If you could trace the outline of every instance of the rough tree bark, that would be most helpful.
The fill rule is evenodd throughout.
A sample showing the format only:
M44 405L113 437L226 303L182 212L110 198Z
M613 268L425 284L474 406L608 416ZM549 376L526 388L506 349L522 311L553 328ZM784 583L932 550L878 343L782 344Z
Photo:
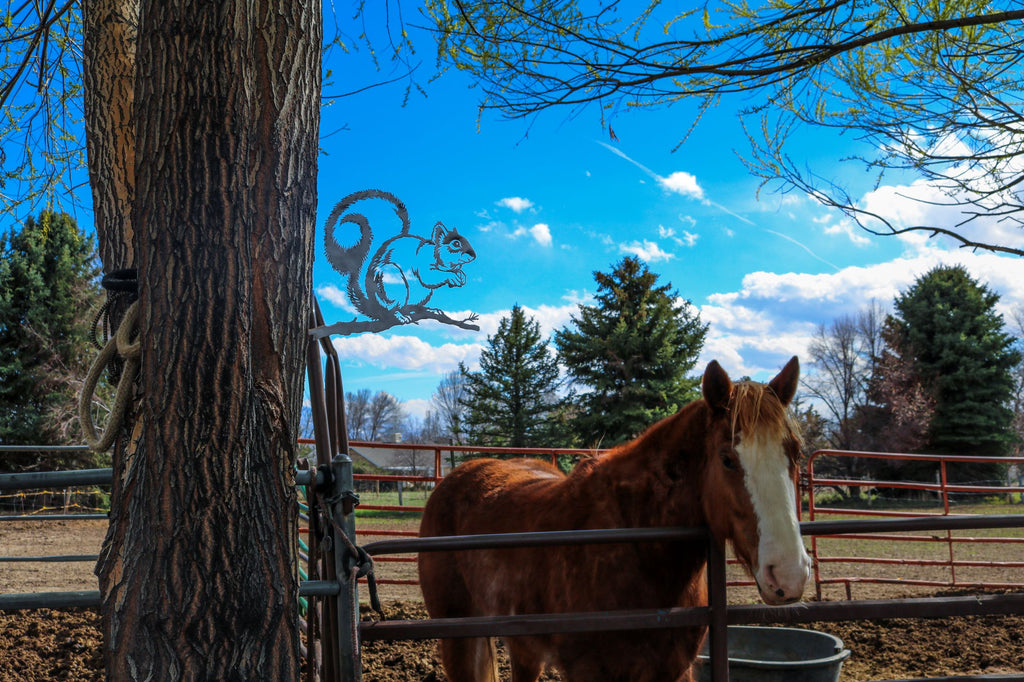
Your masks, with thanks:
M131 224L131 213L135 195L135 144L134 89L139 0L87 0L82 3L83 67L83 101L88 173L93 203L93 217L103 269L107 273L133 267L135 262L134 233ZM129 459L128 448L135 444L120 435L114 443L112 501L124 500L123 487L125 464ZM122 546L127 525L116 521L119 517L115 506L102 557L111 557L113 548ZM116 330L130 303L127 298L112 298L108 318ZM103 589L110 583L111 563L102 558L95 568ZM130 405L124 418L128 425L135 422L135 407Z
M94 210L94 219L103 266L106 272L132 267L134 263L134 232L130 221L135 192L135 125L133 116L134 98L135 58L139 7L139 0L86 0L82 5L83 59L83 93L88 167Z
M109 531L99 566L109 679L297 680L298 674L296 507L292 465L302 397L304 356L311 290L319 116L321 27L320 4L304 0L141 0L131 115L109 110L109 122L90 108L99 142L127 134L134 120L134 144L107 150L89 141L91 179L105 186L95 190L97 218L106 270L134 264L139 270L141 362L136 413L116 474ZM97 0L87 10L87 30L121 30L131 22L120 3ZM92 45L97 59L130 51L127 33L118 47L106 54L102 43ZM114 168L133 155L134 172L111 171L100 158L110 151Z

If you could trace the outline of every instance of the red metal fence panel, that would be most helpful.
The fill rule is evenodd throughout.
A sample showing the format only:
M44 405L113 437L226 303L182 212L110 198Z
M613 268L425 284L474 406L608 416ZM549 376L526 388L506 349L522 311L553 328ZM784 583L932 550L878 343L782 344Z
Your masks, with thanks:
M950 469L959 464L990 464L1023 467L1024 457L986 457L819 450L808 458L803 485L809 519L862 517L871 518L904 518L949 516L965 510L991 512L1024 514L1024 488L1004 481L979 482L968 484L950 482ZM852 585L869 583L936 588L972 588L1007 589L1024 587L1024 571L1013 571L1011 580L973 577L984 573L965 569L989 569L988 573L1007 573L1006 569L1024 569L1024 552L1014 552L1013 559L971 556L984 553L978 547L999 544L1003 549L1024 546L1022 535L964 536L947 530L939 534L855 534L842 536L844 541L863 541L864 552L856 554L831 555L826 548L833 536L821 535L812 537L810 550L814 561L814 574L817 596L821 599L823 586L837 585L845 588L847 600L851 598ZM905 464L934 466L934 482L877 479L866 476L838 476L834 470L854 472L869 468L856 464L879 460L892 464ZM880 555L884 547L895 543L908 543L929 548L932 558ZM837 490L844 490L853 504L828 503L822 496ZM887 491L902 498L877 507L873 495ZM825 568L840 565L862 567L859 571L834 575ZM912 567L941 569L942 576L935 578L935 570L927 577L907 569ZM862 569L870 566L900 567L886 574ZM815 468L833 470L829 475L818 475ZM940 548L942 557L935 556Z

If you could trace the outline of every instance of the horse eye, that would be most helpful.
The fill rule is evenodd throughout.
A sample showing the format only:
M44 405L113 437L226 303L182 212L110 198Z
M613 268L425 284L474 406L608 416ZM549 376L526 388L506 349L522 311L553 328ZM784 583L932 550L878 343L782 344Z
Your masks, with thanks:
M721 460L724 467L728 470L733 471L737 470L737 464L730 456L723 454L721 456Z

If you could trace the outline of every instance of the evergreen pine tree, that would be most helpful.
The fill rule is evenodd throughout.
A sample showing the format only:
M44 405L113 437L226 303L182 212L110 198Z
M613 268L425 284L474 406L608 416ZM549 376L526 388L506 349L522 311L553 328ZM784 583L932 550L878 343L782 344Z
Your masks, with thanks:
M95 352L89 341L91 314L99 304L98 272L93 241L81 232L72 217L44 211L37 219L29 218L20 230L0 235L0 402L0 444L53 444L78 442L74 435L68 435L56 414L75 414L78 386ZM4 462L0 468L38 466L40 462Z
M487 347L480 353L480 371L471 372L460 362L460 369L466 381L463 403L468 410L465 419L469 442L495 446L522 447L562 446L567 442L554 429L555 418L565 400L558 393L562 383L556 358L541 335L539 323L535 319L527 317L520 306L514 305L509 317L502 318L496 333L487 339Z
M688 301L681 300L670 284L657 285L658 277L635 257L626 257L609 273L595 272L598 288L596 305L580 305L578 314L571 319L575 329L568 327L555 333L560 360L579 391L572 427L585 445L609 447L630 439L652 423L675 412L687 403L699 397L699 377L690 377L704 342L708 328Z
M984 456L1007 455L1013 439L1011 426L1013 415L1008 407L1013 388L1011 370L1021 357L1013 347L1014 339L1004 331L1003 317L994 310L1000 296L974 280L962 266L939 266L919 278L911 288L895 300L895 321L899 347L911 354L914 367L934 403L934 411L927 432L925 450L933 453ZM999 478L999 466L957 466L950 468L950 479L963 481Z

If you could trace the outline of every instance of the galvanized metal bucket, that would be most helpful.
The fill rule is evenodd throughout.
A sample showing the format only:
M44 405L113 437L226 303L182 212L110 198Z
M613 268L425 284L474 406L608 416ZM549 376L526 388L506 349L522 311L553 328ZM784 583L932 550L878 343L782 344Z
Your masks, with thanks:
M729 682L838 682L843 661L851 654L840 638L819 631L790 628L729 626L728 631ZM708 660L706 642L694 668L698 682L710 682L710 665L704 665Z

